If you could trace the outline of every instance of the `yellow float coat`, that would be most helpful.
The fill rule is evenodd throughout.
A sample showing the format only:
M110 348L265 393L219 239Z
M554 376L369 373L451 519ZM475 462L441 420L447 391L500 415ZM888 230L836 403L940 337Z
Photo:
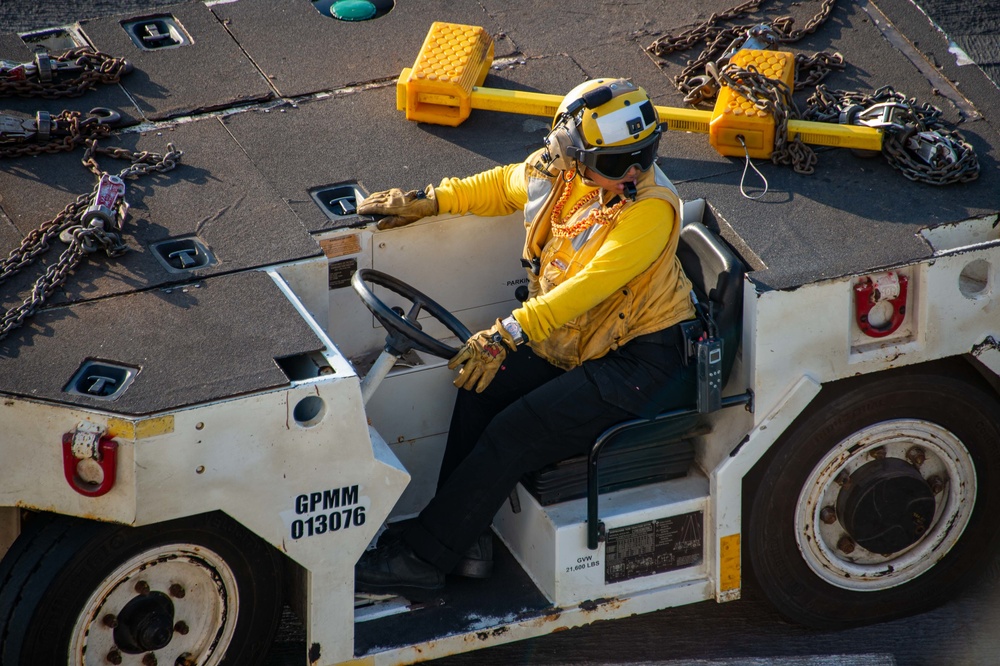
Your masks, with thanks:
M636 201L629 201L604 224L594 224L571 239L551 235L551 217L564 188L572 188L556 222L571 226L592 211L596 203L581 208L568 219L564 219L581 199L598 188L585 184L579 176L566 183L561 173L552 176L534 166L538 161L538 152L522 163L498 167L465 179L445 178L436 189L440 213L504 216L524 209L526 231L525 262L537 258L538 273L528 267L529 299L513 312L537 354L566 370L598 357L638 336L661 330L695 316L689 297L691 285L675 255L679 234L679 200L672 186L656 166L639 176ZM610 195L602 193L605 204Z

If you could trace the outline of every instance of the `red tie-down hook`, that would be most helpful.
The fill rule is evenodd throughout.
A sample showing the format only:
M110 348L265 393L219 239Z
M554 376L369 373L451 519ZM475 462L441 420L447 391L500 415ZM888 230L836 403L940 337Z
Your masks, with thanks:
M76 430L63 435L63 458L65 479L76 492L89 497L98 497L110 491L115 482L118 444L111 437L104 434L104 430L95 424L83 422L79 424Z
M890 271L875 276L862 278L854 287L856 319L857 324L863 333L870 337L884 337L896 331L902 323L906 314L906 306L908 278ZM874 311L877 316L872 316ZM876 323L871 322L876 318Z

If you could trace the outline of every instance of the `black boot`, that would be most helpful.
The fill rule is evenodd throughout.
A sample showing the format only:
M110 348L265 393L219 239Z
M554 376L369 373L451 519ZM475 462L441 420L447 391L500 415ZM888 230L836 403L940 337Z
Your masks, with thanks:
M472 578L482 579L491 577L493 570L493 536L491 531L487 530L477 540L464 554L451 573L457 575Z
M444 588L445 574L433 565L420 558L400 539L374 550L364 553L355 568L355 591L382 594L393 593L408 597L425 597L428 592Z

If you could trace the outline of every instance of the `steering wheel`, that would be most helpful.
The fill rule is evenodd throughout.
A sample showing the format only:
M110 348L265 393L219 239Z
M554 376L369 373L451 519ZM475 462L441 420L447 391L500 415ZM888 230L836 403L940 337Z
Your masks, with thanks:
M417 322L420 311L424 310L464 342L472 335L468 328L442 306L408 284L394 277L373 269L358 269L352 277L352 285L366 306L389 333L386 344L399 349L399 336L408 342L409 346L442 358L449 359L456 355L459 350L444 343L423 331ZM368 283L386 288L410 302L410 310L405 315L388 306L376 296Z

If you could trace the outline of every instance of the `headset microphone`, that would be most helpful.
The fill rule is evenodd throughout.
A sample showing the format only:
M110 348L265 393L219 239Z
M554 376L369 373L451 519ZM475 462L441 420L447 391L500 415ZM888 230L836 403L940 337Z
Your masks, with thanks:
M610 101L613 97L613 91L610 86L602 86L591 91L586 92L581 97L567 105L567 107L563 113L568 116L573 116L579 111L584 108L592 109L602 105Z
M582 99L586 108L593 109L605 104L612 100L614 93L611 86L605 85L583 94Z

